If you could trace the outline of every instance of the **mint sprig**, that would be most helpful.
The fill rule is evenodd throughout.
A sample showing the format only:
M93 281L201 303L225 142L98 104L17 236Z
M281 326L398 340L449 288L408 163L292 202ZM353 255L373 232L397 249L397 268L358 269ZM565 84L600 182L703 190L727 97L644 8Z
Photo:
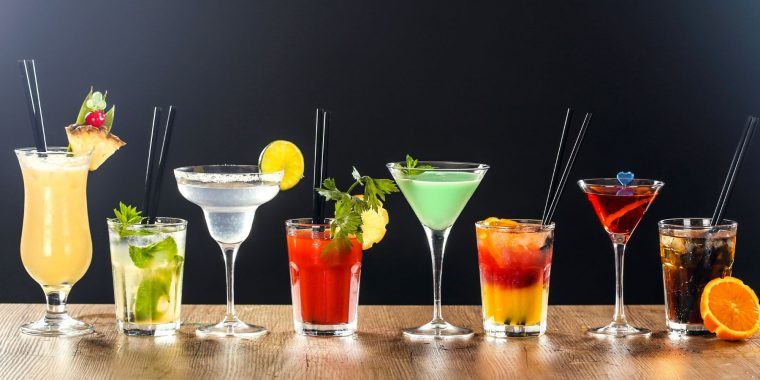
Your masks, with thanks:
M399 191L394 181L389 179L378 179L367 176L362 176L354 166L352 173L355 182L344 192L339 190L333 178L328 178L324 180L321 187L314 189L328 201L335 201L335 215L330 227L332 240L325 248L325 252L344 251L352 246L348 237L354 236L359 242L363 242L362 220L361 216L362 212L370 210L377 211L381 207L386 195ZM359 186L363 186L363 197L357 197L351 194Z
M421 174L426 171L434 169L433 165L425 164L419 164L419 161L417 159L413 159L408 153L406 156L406 166L402 168L402 172L406 175L412 176Z
M146 218L141 216L142 212L137 210L136 206L132 206L119 202L119 209L113 209L115 216L119 223L116 229L117 232L121 238L129 236L139 235L142 233L137 230L131 230L127 227L134 225L139 224Z

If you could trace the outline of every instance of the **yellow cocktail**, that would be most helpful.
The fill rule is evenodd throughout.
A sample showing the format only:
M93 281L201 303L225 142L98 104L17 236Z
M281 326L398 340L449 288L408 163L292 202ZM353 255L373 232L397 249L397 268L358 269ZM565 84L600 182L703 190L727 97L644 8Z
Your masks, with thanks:
M88 334L92 332L92 327L82 322L71 319L65 311L66 298L72 286L84 275L90 264L92 256L92 246L89 228L86 198L86 185L90 155L77 155L66 151L66 148L50 148L44 153L38 153L36 149L29 148L16 150L23 177L25 193L24 218L20 249L23 265L32 278L42 286L47 298L47 314L43 319L22 326L22 333L51 336Z

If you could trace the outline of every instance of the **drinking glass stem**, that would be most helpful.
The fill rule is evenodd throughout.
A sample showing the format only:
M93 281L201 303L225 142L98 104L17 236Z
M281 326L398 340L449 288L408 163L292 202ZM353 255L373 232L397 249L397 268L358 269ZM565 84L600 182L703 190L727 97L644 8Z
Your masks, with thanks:
M628 236L620 234L612 234L611 236L615 257L615 274L616 278L615 289L615 304L613 322L618 325L623 325L627 324L624 307L623 286L624 262L624 257Z
M441 230L433 230L425 226L424 228L429 244L431 252L433 275L433 318L431 323L445 323L442 315L441 296L442 262L443 264L444 252L446 243L451 227Z
M225 321L233 321L237 319L235 311L234 298L234 266L236 257L240 244L233 244L219 243L220 246L223 252L223 256L226 272L226 312Z
M46 296L46 313L45 320L59 320L67 318L66 303L70 288L69 286L62 287L58 286L54 287L50 287L42 286Z

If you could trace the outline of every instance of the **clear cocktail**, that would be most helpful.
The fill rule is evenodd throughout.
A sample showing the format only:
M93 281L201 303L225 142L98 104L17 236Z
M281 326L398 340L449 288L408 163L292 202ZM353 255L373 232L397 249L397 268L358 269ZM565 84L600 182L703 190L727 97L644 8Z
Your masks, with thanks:
M476 229L480 275L484 332L492 337L517 337L542 335L546 330L550 274L554 240L554 223L542 226L540 220L518 219L511 220L506 219L489 218L476 223Z
M227 308L225 318L217 324L200 328L195 332L200 335L208 335L224 337L253 337L265 334L267 331L264 327L249 325L236 318L234 307L234 263L239 247L249 235L257 208L275 197L279 191L284 172L261 173L256 165L209 165L178 168L174 171L180 193L188 200L202 208L210 235L219 245L222 251L226 269L227 287Z
M418 162L408 157L406 162L389 163L387 166L405 197L423 226L429 242L433 264L433 300L434 306L433 319L428 323L420 327L404 330L404 334L411 337L430 337L434 338L457 337L467 337L472 335L472 330L454 326L445 321L442 316L440 284L445 243L451 228L490 166L484 164L449 162Z
M24 218L20 249L23 265L32 278L42 286L47 302L47 315L42 319L22 326L21 331L31 335L56 336L65 335L69 336L87 334L93 331L90 325L70 318L66 312L66 300L72 286L83 277L91 262L92 248L88 219L86 196L86 187L90 154L79 155L71 153L65 148L50 148L42 154L33 148L19 149L15 151L21 167L24 183Z
M180 326L180 316L182 292L182 284L187 222L183 219L158 217L153 224L140 224L124 225L117 219L109 219L108 224L117 326L120 331L127 335L161 336L174 334Z

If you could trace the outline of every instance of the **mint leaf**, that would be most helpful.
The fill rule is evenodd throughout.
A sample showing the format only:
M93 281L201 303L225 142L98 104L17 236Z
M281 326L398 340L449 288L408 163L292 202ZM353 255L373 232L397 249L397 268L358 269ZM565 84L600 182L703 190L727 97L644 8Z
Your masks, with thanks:
M129 246L129 255L135 265L139 268L147 268L156 265L167 264L177 256L177 245L175 241L172 237L167 237L165 239L153 244L143 247L133 246Z
M431 165L427 164L419 164L419 160L413 159L410 155L406 154L406 166L402 168L402 172L406 175L412 176L422 174L427 170L431 170L435 168Z
M128 236L143 235L150 234L150 232L138 230L129 230L129 226L142 223L145 218L141 216L141 211L138 211L136 207L127 205L119 201L119 209L114 209L114 214L119 223L116 230L120 237L123 238Z

